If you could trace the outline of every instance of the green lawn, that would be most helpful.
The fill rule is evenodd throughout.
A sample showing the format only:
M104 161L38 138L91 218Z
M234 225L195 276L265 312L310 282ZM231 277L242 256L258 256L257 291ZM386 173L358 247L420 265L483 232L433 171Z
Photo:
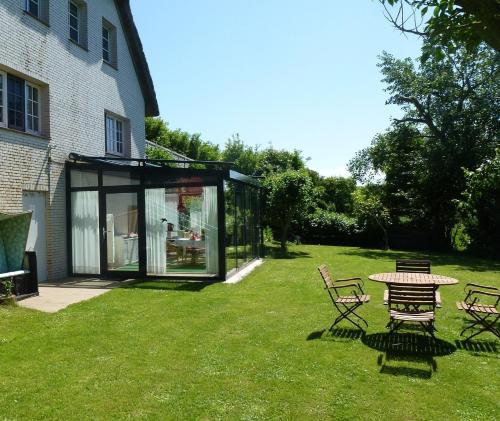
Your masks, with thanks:
M290 258L270 259L238 285L216 284L205 286L148 282L112 291L98 298L72 306L56 314L46 314L19 308L0 308L0 419L113 419L118 418L161 419L383 419L406 420L500 419L499 341L488 333L472 347L464 347L458 336L463 324L462 314L455 310L454 301L463 295L463 283L471 281L500 285L500 262L437 254L425 255L342 247L301 246L292 248ZM424 342L408 345L405 341L416 336L399 335L391 344L386 333L387 311L382 302L383 285L365 281L369 273L393 270L395 257L429 257L433 262L433 272L458 278L462 285L442 287L443 307L437 315L438 344L431 353L420 351ZM315 267L322 262L327 262L338 277L358 275L363 277L373 300L361 310L371 325L362 338L346 324L333 335L325 331L333 319L333 311ZM401 347L410 347L412 352L400 352Z

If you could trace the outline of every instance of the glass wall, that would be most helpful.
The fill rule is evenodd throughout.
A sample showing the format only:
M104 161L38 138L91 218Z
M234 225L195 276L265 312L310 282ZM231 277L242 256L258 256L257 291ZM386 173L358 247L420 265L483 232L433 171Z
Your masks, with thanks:
M182 274L217 275L219 271L217 192L217 186L195 186L191 187L157 188L145 189L146 234L147 266L148 274L155 275Z
M225 246L226 254L226 269L228 274L240 268L252 260L259 257L260 240L259 209L260 203L258 189L254 186L237 182L227 181L225 184L225 194L226 242Z

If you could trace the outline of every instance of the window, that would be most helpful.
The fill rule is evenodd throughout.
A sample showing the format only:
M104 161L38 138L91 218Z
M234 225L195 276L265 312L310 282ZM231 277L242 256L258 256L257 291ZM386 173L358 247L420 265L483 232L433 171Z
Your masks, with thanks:
M40 129L39 118L40 120L40 112L39 89L36 87L26 82L26 131L33 133L39 133Z
M125 155L124 144L124 132L123 128L124 124L122 120L116 118L108 115L106 115L106 153L117 155Z
M69 35L69 39L75 43L86 49L87 47L87 4L82 0L70 0L68 3L68 15Z
M7 93L6 84L7 84L6 80L7 80L6 74L2 72L0 72L0 127L5 127L7 118L6 117L6 113Z
M41 96L39 87L18 77L0 71L0 127L6 127L17 130L37 134L41 134Z
M49 0L25 0L25 11L32 16L46 24L48 24L49 20Z
M104 19L103 18L102 29L102 51L103 61L115 67L117 66L117 62L116 29L114 26Z
M24 98L25 100L24 91L24 81L21 79L8 74L8 101L7 105L8 111L8 127L14 129L24 131Z
M38 18L40 17L40 0L26 0L26 11L30 13L32 15Z
M69 3L69 23L70 35L70 39L76 42L76 43L80 43L80 38L79 34L80 26L80 13L78 5L71 1Z

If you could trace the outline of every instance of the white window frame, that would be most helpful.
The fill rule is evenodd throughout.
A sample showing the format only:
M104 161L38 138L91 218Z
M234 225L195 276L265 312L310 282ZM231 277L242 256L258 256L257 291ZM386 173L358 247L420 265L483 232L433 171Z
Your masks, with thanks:
M68 3L68 16L69 34L69 38L79 44L80 44L80 39L81 19L81 6L77 3L73 1L70 0ZM71 17L75 18L77 22L77 26L76 28L71 25ZM71 36L71 32L72 28L77 34L77 40L74 40ZM71 13L71 7L73 5L76 9L77 13L76 17L75 15Z
M107 63L111 63L111 50L110 46L111 42L111 32L109 28L103 25L102 30L102 54L103 60ZM106 31L107 35L106 42L107 40L107 49L104 48L104 42L105 38L104 35L104 31ZM106 60L105 56L105 51L108 57Z
M108 154L123 156L125 156L125 121L107 113L105 115L105 130L106 152Z
M37 18L40 19L41 12L40 1L42 0L26 0L25 3L25 11L31 14ZM37 7L37 13L35 14L33 14L30 10L30 3L35 3Z
M7 127L8 123L7 119L8 115L7 110L8 109L7 104L7 73L2 71L0 71L0 77L2 80L1 88L0 93L2 107L0 110L1 115L0 116L2 117L0 121L0 127Z
M24 111L25 115L25 132L33 134L37 134L37 135L41 133L41 95L39 87L25 80L25 107ZM29 109L30 111L29 103L36 103L30 97L29 92L31 90L36 89L37 93L37 100L36 105L37 115L30 114ZM38 120L38 129L36 130L29 128L29 121L33 122L36 117Z

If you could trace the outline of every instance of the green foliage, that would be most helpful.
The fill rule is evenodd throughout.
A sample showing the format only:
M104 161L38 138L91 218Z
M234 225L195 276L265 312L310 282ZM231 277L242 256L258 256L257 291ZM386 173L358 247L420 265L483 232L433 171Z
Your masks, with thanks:
M271 227L267 226L263 229L263 239L265 244L270 244L274 242L273 232Z
M358 226L357 219L344 214L332 211L320 209L316 209L313 213L307 215L303 223L302 234L302 239L310 243L321 244L343 244L354 243L356 238L360 231Z
M451 231L457 220L455 201L465 189L465 178L463 170L475 170L486 160L492 157L498 144L500 105L499 99L500 86L498 53L483 46L471 52L461 48L439 60L432 58L417 67L410 59L399 60L386 53L382 54L380 65L390 97L388 103L400 106L404 114L402 118L395 120L392 126L383 134L376 136L371 146L359 153L349 164L349 169L360 182L373 182L375 173L384 173L385 181L382 185L381 199L395 217L410 217L414 224L432 231L435 236L435 243L445 247L451 244Z
M289 169L284 171L271 173L263 180L263 186L266 199L265 214L266 212L266 220L273 226L277 227L280 231L280 238L281 248L285 251L290 227L293 220L298 219L309 211L313 196L313 187L311 179L308 173L303 170L297 170Z
M146 158L151 159L156 159L173 160L174 158L170 153L160 148L147 146L146 149L145 154Z
M12 279L8 278L1 280L0 283L0 293L5 297L11 297L14 286Z
M458 202L459 209L463 218L466 232L470 238L470 245L472 249L490 254L496 257L500 257L500 149L497 148L496 157L486 162L474 171L466 171L466 188L461 199Z
M199 134L190 134L179 129L173 130L168 127L168 123L160 118L152 117L147 117L145 121L146 125L146 138L162 146L166 147L195 160L214 160L216 161L220 159L220 152L218 146L208 141L204 141Z
M234 169L244 174L251 175L256 175L259 161L259 152L257 147L252 148L252 147L245 145L238 134L236 134L226 141L225 147L222 153L222 160L228 162L234 163Z
M356 182L353 178L343 177L318 177L314 182L317 193L317 205L323 209L333 210L339 213L344 213L348 214L352 213L353 207L353 202L352 195L356 189Z
M388 249L389 245L387 228L390 222L390 215L388 210L381 201L379 189L375 186L368 186L366 187L357 189L353 194L353 212L360 225L365 227L375 223L380 229L383 235L384 249Z
M440 60L445 54L442 45L449 49L455 49L461 46L465 46L471 50L483 41L500 52L500 8L498 0L379 0L386 9L386 16L397 29L405 32L423 36L428 41L424 47L422 58L425 62L431 55Z

